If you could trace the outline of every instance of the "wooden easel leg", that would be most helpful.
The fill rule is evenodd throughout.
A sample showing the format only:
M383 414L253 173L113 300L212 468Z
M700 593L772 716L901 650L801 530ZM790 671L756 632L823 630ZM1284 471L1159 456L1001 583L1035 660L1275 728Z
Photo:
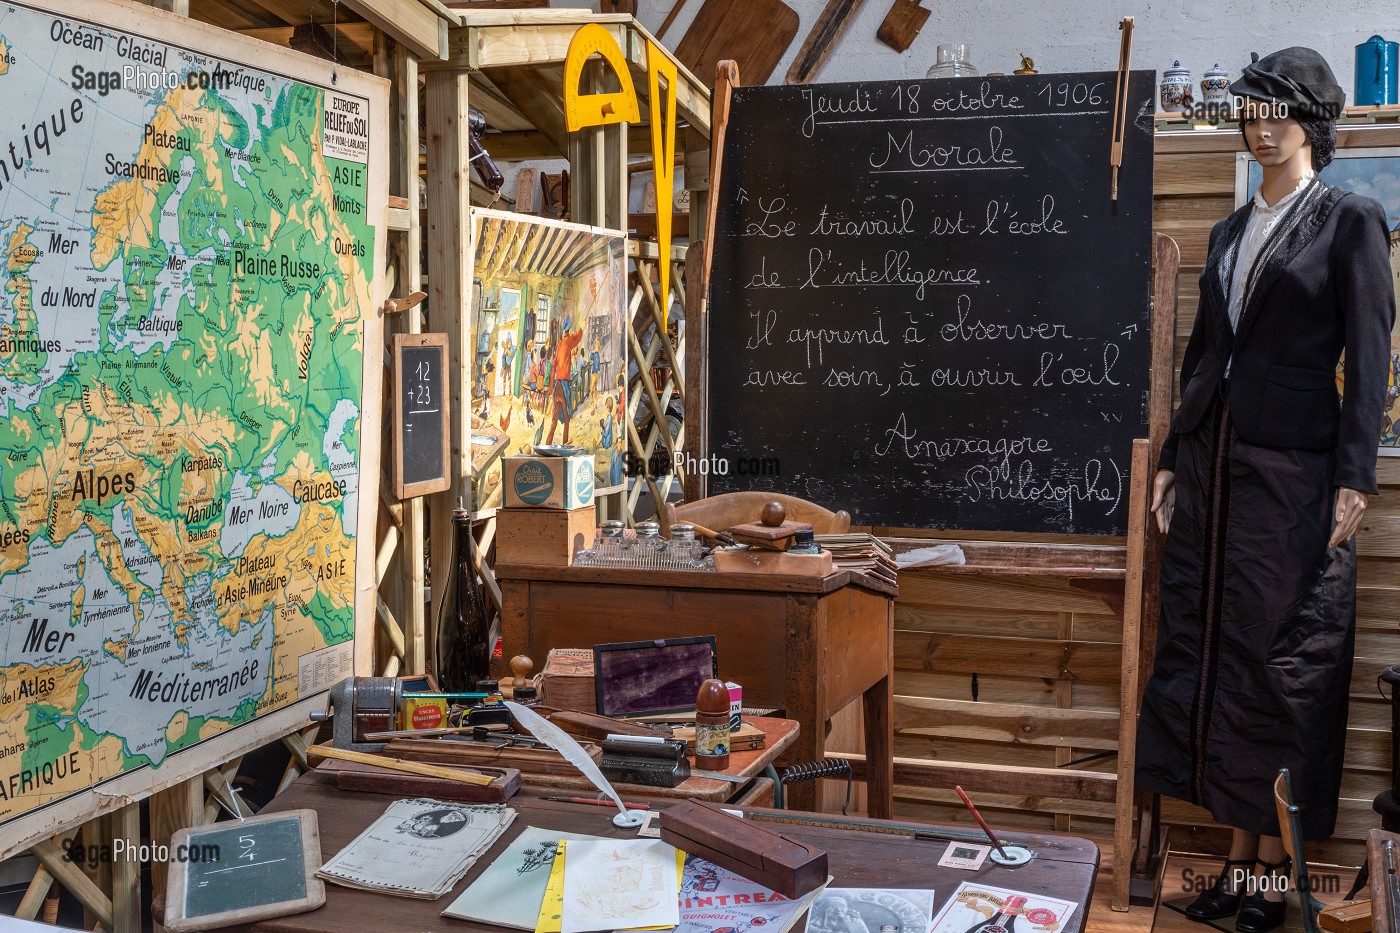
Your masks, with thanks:
M41 909L54 880L53 876L41 864L28 886L14 915L16 919L25 920L34 920Z
M142 933L142 922L140 876L141 862L124 854L114 858L112 869L112 933ZM139 803L131 803L111 814L112 838L124 840L127 847L140 847L142 840Z
M69 891L96 920L109 930L113 928L113 907L111 899L73 862L64 859L65 849L60 841L62 836L36 843L30 851L40 862L50 875Z
M149 806L151 843L153 847L169 846L175 831L200 825L203 817L203 782L201 777L194 777L151 796ZM155 865L152 874L152 901L162 901L166 890L167 873L164 865ZM163 914L155 914L153 909L153 927L156 933L163 933Z
M1122 667L1120 682L1120 722L1118 745L1114 835L1113 889L1112 910L1125 912L1129 907L1132 866L1136 845L1134 833L1134 798L1135 744L1140 695L1138 688L1139 655L1148 508L1149 470L1149 441L1140 438L1133 443L1130 483L1130 504L1126 559Z

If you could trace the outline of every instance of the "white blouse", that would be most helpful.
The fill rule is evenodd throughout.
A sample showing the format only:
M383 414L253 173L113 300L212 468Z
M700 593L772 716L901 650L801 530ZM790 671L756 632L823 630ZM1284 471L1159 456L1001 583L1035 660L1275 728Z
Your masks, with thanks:
M1246 283L1259 254L1270 235L1315 176L1315 171L1306 171L1295 189L1272 206L1268 205L1258 188L1254 194L1251 214L1241 238L1229 285L1228 314L1232 329L1237 328L1244 304ZM1229 375L1231 365L1227 362L1225 376Z

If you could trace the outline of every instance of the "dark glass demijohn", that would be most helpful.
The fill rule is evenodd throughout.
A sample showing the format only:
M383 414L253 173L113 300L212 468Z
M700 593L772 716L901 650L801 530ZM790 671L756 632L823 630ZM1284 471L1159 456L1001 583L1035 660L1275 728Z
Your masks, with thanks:
M492 643L484 597L474 569L474 541L469 513L459 508L453 514L453 548L448 560L442 564L440 572L446 588L438 610L435 675L442 690L450 692L469 692L478 680L488 677Z

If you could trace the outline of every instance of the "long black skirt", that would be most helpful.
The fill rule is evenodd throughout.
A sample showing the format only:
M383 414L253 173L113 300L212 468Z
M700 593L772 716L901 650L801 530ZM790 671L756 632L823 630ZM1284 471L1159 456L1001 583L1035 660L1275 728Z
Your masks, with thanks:
M1336 490L1332 483L1335 455L1329 452L1261 448L1243 441L1232 430L1228 407L1219 402L1197 431L1180 438L1175 476L1176 505L1165 544L1161 576L1161 614L1153 675L1146 688L1137 739L1137 787L1201 805L1221 824L1265 835L1280 835L1272 788L1279 768L1289 768L1306 839L1327 839L1334 829L1341 780L1354 642L1356 561L1353 541L1329 550Z

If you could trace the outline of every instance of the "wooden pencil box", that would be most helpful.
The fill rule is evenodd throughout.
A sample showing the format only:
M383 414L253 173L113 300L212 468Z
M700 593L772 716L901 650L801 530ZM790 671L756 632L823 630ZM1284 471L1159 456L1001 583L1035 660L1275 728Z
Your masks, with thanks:
M705 859L780 893L790 899L796 899L820 887L828 878L827 852L747 820L734 817L715 806L692 799L665 809L660 818L662 840L681 850Z

